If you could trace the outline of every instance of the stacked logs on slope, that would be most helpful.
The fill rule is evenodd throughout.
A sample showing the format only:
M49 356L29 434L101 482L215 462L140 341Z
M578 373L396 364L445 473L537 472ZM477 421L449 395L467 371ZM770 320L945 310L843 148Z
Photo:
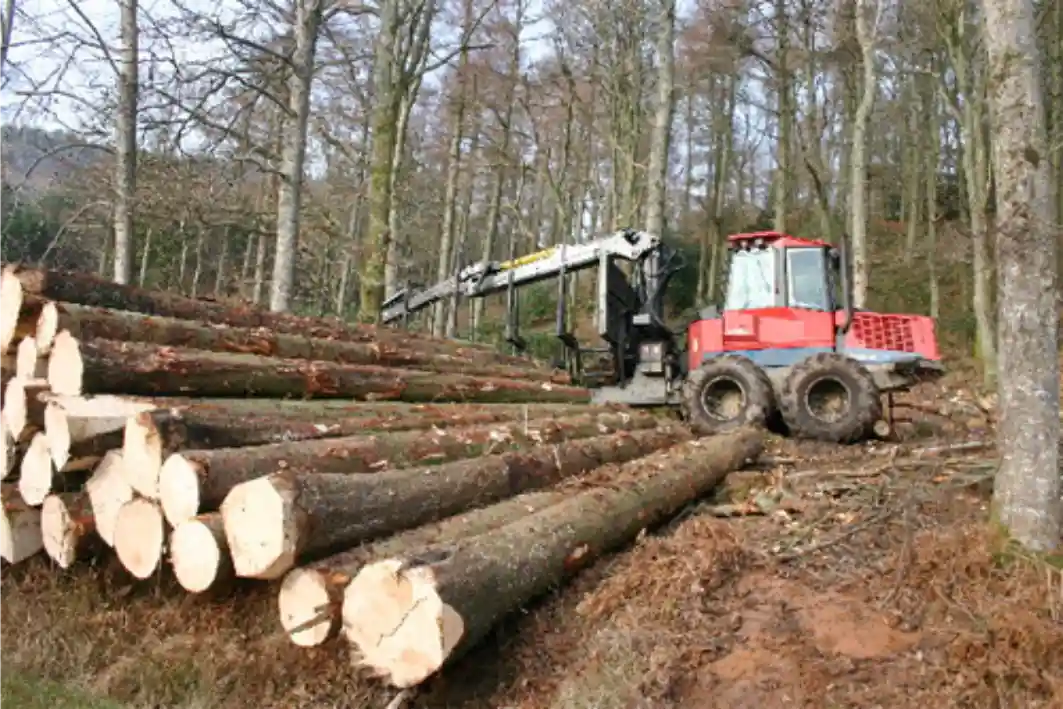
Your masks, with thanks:
M764 435L759 431L745 430L721 436L684 443L655 455L621 464L611 484L591 487L500 527L452 541L428 539L423 547L403 548L399 554L363 566L345 587L342 603L343 632L361 663L396 687L410 687L425 681L485 637L499 620L546 592L588 564L635 539L642 530L663 522L689 503L718 486L728 473L761 453Z
M121 558L133 560L127 567L137 576L150 574L164 555L158 531L170 524L177 538L192 537L203 541L172 547L171 560L179 578L200 578L184 585L191 590L205 590L227 574L230 524L221 525L223 502L231 498L239 500L243 489L260 479L330 476L364 480L387 496L388 469L419 465L431 467L415 469L418 476L439 477L451 465L493 459L493 452L549 449L551 457L568 446L597 441L600 447L631 448L621 444L619 432L630 432L631 437L654 432L659 420L648 412L597 412L477 425L390 432L236 448L184 449L168 454L155 479L134 476L127 466L127 481L137 491L138 499L122 507L115 524L115 546ZM359 510L339 505L320 512L312 527L325 535L330 528L342 535L325 541L326 551L345 549L360 540L342 536L347 518ZM279 562L268 572L249 573L244 559L234 559L234 571L243 576L274 579L291 567ZM281 511L271 512L258 528L271 531ZM293 541L316 550L321 549L321 536ZM239 503L230 503L227 518L245 513L235 511ZM190 552L204 544L210 548L209 555ZM122 456L128 461L137 458L127 446ZM197 531L181 530L187 524Z

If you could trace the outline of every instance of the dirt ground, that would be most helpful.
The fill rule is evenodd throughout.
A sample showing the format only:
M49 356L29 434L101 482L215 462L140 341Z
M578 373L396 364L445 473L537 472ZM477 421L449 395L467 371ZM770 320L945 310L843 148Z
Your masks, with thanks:
M553 594L512 617L475 651L411 698L407 706L428 709L576 709L800 707L1063 708L1063 565L1058 558L1030 559L1009 550L990 537L987 510L994 461L990 449L941 450L951 442L988 440L991 422L978 399L953 389L914 396L912 402L934 399L939 410L900 408L902 442L840 447L775 440L761 467L732 475L716 499L693 506L668 527L646 535L631 549L605 559ZM343 643L307 650L291 645L276 623L276 585L250 584L223 598L197 598L181 592L167 577L135 584L112 563L63 573L39 559L3 571L1 645L5 678L13 674L56 681L136 707L385 707L395 694L355 671Z

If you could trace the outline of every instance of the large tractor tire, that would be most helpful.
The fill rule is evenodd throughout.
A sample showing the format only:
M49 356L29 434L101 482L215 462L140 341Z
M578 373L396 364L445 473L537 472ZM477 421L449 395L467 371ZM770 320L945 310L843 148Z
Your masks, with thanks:
M707 362L697 369L689 373L683 387L681 400L684 416L689 426L696 434L710 436L750 425L763 427L776 409L773 387L765 372L748 358L738 355L722 355Z
M852 359L838 353L821 353L796 364L783 383L780 405L784 422L793 437L839 443L851 443L866 437L882 417L882 406L880 392L871 375L861 364Z

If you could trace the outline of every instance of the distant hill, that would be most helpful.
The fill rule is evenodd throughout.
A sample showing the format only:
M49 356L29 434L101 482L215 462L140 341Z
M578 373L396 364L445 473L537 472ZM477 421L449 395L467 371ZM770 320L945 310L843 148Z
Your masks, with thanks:
M48 131L31 127L2 126L0 130L0 178L6 185L24 188L29 194L23 193L20 197L24 200L30 200L53 187L68 173L77 169L87 167L102 159L107 153L76 135L58 131Z

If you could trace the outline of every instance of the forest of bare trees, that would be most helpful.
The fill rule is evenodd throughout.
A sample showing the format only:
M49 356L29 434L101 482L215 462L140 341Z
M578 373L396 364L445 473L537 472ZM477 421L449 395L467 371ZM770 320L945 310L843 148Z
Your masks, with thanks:
M1000 476L1021 488L1023 470L1047 469L1038 452L1058 447L1058 389L1059 215L1063 213L1063 3L1050 0L930 0L919 4L880 0L541 0L229 0L205 6L178 0L101 2L4 0L4 186L3 258L95 271L123 282L259 303L273 309L375 321L384 298L407 280L428 284L478 260L507 258L628 225L660 232L686 255L688 266L670 295L677 315L714 299L719 287L723 237L728 233L766 228L851 243L857 306L929 314L939 319L941 340L954 352L976 355L988 386L1011 376L1001 392L1020 443ZM497 303L440 303L429 319L435 333L489 339L498 333ZM1030 539L1044 538L1044 518L1012 507L1006 521ZM531 321L552 315L553 289L531 290L523 308ZM1060 490L1042 479L1041 499Z

